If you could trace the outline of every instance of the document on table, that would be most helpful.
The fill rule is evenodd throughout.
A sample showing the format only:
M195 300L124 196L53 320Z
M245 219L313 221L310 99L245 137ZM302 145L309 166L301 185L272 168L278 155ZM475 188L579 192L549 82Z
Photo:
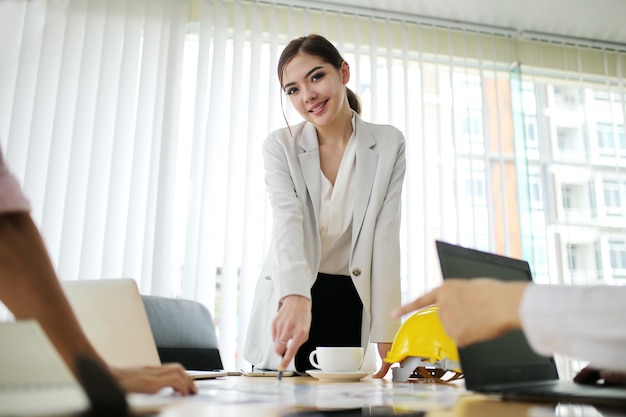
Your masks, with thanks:
M434 410L451 408L456 402L459 396L468 392L460 385L453 385L409 383L395 383L367 378L359 382L313 383L282 383L279 390L274 383L265 384L249 382L244 379L232 379L216 381L203 381L198 384L199 392L194 401L205 401L214 404L267 404L288 407L321 408L327 409L338 408L354 408L392 405L409 410Z

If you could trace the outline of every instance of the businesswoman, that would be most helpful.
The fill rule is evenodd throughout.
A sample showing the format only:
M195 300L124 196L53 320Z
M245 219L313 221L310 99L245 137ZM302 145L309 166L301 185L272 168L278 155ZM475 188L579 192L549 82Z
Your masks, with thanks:
M401 194L405 172L405 144L403 134L394 127L368 123L359 118L360 105L357 97L346 86L350 78L350 66L327 39L315 34L295 39L283 50L278 65L278 76L282 90L292 105L304 119L302 123L277 130L269 135L263 145L266 184L273 212L272 243L257 284L250 323L242 355L256 368L303 371L313 368L308 361L309 353L318 346L362 346L365 350L371 341L377 343L380 357L385 357L401 322L391 317L391 311L400 305L400 258L399 239ZM384 362L376 376L384 376L390 367Z

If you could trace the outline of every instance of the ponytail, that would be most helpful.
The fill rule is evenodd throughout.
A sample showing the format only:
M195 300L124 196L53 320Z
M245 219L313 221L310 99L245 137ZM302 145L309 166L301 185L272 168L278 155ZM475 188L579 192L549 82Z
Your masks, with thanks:
M347 97L350 108L354 111L359 115L361 114L361 104L360 100L356 94L350 88L346 87L346 89Z

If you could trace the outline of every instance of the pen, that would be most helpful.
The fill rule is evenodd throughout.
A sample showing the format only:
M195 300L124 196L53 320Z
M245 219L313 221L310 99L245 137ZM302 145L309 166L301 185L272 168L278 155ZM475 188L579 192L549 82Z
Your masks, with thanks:
M282 369L279 367L277 375L276 385L280 385L283 375L283 369ZM282 356L283 358L284 356L284 352Z
M278 386L281 382L283 375L283 369L279 368L281 367L279 366L277 375L277 379L276 383ZM283 342L283 341L279 339L279 343L284 345L285 347L285 351L282 353L281 358L284 358L285 352L286 354L287 342Z

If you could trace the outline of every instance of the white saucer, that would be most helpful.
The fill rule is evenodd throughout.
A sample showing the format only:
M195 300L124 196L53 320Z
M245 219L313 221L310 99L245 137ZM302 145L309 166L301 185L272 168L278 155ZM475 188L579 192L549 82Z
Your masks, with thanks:
M340 372L326 372L319 370L307 370L306 373L313 377L322 381L358 381L371 374L371 371Z

